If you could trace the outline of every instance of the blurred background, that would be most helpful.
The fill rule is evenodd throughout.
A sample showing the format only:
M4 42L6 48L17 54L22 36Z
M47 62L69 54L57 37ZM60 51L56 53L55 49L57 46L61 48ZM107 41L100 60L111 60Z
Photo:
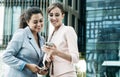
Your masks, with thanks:
M47 38L52 29L52 25L48 22L46 10L48 6L52 3L56 2L60 2L64 4L63 5L66 11L65 14L65 19L62 21L67 25L72 26L75 30L77 34L78 38L78 44L80 56L80 60L78 64L75 64L77 71L78 77L120 77L120 41L119 43L120 35L120 0L0 0L0 56L1 56L5 49L13 34L18 28L19 21L19 17L22 12L28 8L32 6L36 6L41 7L39 8L43 10L44 16L44 26L45 24L44 29L41 35ZM0 77L4 77L4 74L3 76L4 71L2 70L8 70L3 67L7 67L0 59Z
M82 36L83 36L82 28L79 27L81 27L80 24L80 7L81 7L80 5L81 1L77 0L0 0L0 11L1 9L0 16L0 58L2 54L7 46L8 43L11 39L15 31L18 29L19 25L19 17L23 11L30 7L36 6L40 8L43 12L44 16L44 28L42 32L41 31L41 35L45 37L46 38L47 38L53 28L49 22L48 23L48 19L47 15L48 16L46 12L48 6L53 3L55 2L59 2L63 4L63 8L64 7L66 11L65 13L66 15L65 14L65 19L62 21L66 24L65 25L73 26L73 27L75 30L77 34L77 35ZM75 64L75 66L77 70L77 71L81 71L81 70L85 72L83 73L76 72L78 73L82 76L85 77L86 66L84 58L82 58L81 57L83 56L79 57L81 58L80 63L82 62L84 67L85 67L85 69L81 67L80 68L80 64ZM1 57L0 59L0 77L4 77L4 73L8 70L7 69L8 66L4 64L1 60ZM78 43L80 51L84 51L85 47L81 44L86 44L82 42L85 42L83 41L78 41L82 43ZM43 77L43 76L38 75L41 77ZM48 77L49 76L44 76L44 77ZM84 40L82 39L84 38L80 39L80 40ZM84 47L81 47L82 46Z

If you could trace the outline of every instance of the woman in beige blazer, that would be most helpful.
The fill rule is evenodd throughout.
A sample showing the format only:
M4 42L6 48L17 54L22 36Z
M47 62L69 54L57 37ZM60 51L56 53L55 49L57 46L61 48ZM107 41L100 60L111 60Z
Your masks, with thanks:
M48 11L47 9L49 19L54 28L53 32L48 39L48 42L50 42L54 44L55 45L51 47L49 46L44 46L43 49L47 54L46 60L49 61L51 60L52 62L52 64L50 68L50 77L77 77L75 68L73 64L78 62L79 60L79 56L77 42L77 36L74 29L73 28L69 26L65 26L62 22L63 18L64 18L65 12L63 8L62 4L58 3L54 3L48 7Z

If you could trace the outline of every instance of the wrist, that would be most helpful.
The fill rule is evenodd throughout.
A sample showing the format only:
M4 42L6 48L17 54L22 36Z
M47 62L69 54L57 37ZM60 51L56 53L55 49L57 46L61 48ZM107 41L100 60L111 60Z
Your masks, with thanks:
M24 65L28 68L30 67L30 64L28 64Z
M58 55L59 51L55 51L55 55Z

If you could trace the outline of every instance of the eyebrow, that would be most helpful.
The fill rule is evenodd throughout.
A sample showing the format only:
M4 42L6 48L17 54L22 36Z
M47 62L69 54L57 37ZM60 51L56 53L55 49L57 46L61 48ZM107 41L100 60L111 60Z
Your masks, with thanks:
M40 19L44 19L42 18L44 17L40 18Z

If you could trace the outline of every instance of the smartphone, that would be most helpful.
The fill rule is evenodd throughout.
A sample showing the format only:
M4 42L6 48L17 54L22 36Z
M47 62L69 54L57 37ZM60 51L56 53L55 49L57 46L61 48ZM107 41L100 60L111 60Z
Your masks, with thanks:
M54 44L54 43L49 42L45 42L45 45L48 46L52 47Z
M41 70L39 71L48 71L48 68L41 67L37 69Z

